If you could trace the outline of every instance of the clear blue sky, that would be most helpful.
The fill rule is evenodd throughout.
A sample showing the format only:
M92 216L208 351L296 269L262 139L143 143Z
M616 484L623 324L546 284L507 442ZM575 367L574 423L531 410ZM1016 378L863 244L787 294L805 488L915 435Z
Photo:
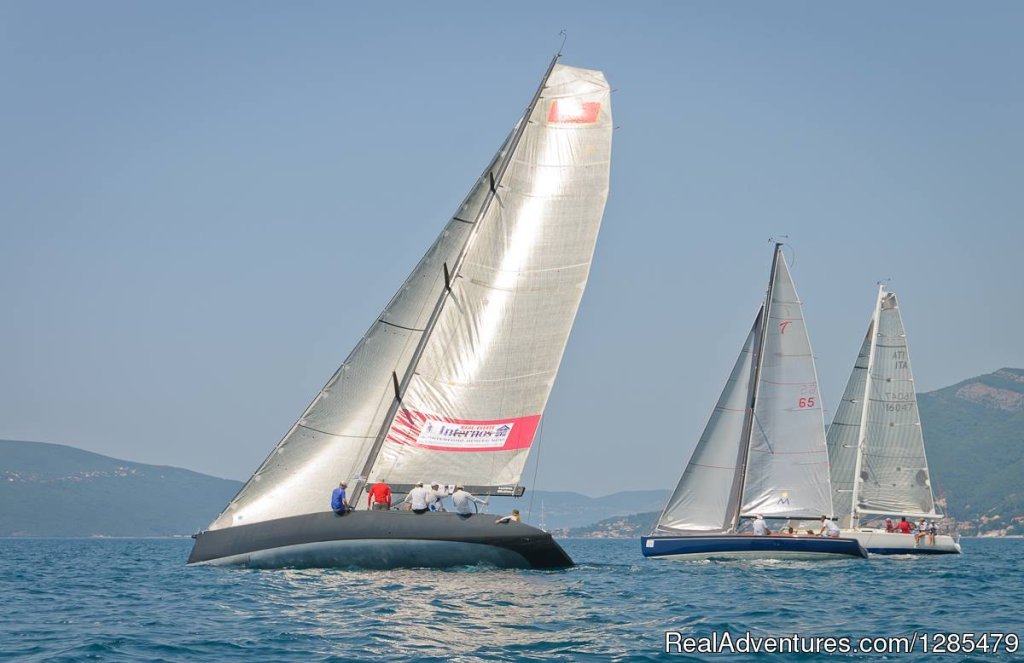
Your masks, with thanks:
M589 493L674 485L728 374L765 288L773 236L787 234L827 405L838 401L865 330L878 278L890 277L901 299L919 390L930 390L1006 366L1024 366L1021 251L1024 246L1024 4L1018 2L786 3L674 3L8 2L0 4L0 438L60 442L135 461L171 464L241 480L250 474L334 371L436 235L523 109L566 28L565 63L603 69L616 90L612 188L591 279L545 416L538 487Z

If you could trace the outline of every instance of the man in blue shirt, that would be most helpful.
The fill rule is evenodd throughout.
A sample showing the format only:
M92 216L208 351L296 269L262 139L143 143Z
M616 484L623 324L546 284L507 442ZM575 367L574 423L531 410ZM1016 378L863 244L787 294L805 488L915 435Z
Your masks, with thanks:
M350 510L346 496L347 481L342 481L339 485L339 487L334 489L331 498L331 507L334 512L339 515L343 515Z

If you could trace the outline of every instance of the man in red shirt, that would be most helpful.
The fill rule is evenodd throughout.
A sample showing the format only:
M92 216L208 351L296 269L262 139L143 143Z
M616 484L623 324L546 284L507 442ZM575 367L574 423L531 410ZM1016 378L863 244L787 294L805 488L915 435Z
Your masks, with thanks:
M372 485L368 491L368 506L374 510L390 510L392 501L392 493L389 485L382 480L378 480L375 484Z
M906 517L902 517L898 525L898 531L903 534L910 534L912 529L911 525L906 519Z

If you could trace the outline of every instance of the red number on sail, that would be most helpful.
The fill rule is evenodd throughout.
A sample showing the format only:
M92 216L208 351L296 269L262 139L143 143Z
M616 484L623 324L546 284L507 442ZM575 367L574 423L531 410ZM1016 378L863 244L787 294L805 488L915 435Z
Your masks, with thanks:
M798 408L814 408L815 398L813 397L806 397L808 398L801 397L798 401Z

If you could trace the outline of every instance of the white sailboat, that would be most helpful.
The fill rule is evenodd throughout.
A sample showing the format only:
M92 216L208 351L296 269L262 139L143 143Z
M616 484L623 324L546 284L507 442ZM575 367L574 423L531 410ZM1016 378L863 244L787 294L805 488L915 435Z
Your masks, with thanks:
M881 285L868 329L842 399L828 431L828 443L836 512L840 515L843 534L858 539L871 554L958 554L961 550L958 540L946 534L918 536L888 532L883 528L861 526L862 520L889 517L933 521L943 518L936 510L904 326L896 296Z
M650 558L810 558L867 555L855 539L781 535L758 536L741 532L744 520L760 515L770 519L814 519L833 513L823 417L815 366L799 300L780 245L776 243L767 294L717 404L679 482L662 513L651 536L641 538L641 553Z
M297 566L451 566L480 563L514 567L559 567L573 564L548 533L522 523L496 525L493 516L369 511L363 497L368 483L387 482L396 493L408 492L419 480L462 485L477 495L521 496L520 477L549 395L587 279L608 192L612 127L609 87L602 72L560 65L556 54L523 115L440 235L339 369L227 507L197 539L188 562L266 567ZM340 517L329 509L331 491L343 478L350 481L350 501L357 510Z

